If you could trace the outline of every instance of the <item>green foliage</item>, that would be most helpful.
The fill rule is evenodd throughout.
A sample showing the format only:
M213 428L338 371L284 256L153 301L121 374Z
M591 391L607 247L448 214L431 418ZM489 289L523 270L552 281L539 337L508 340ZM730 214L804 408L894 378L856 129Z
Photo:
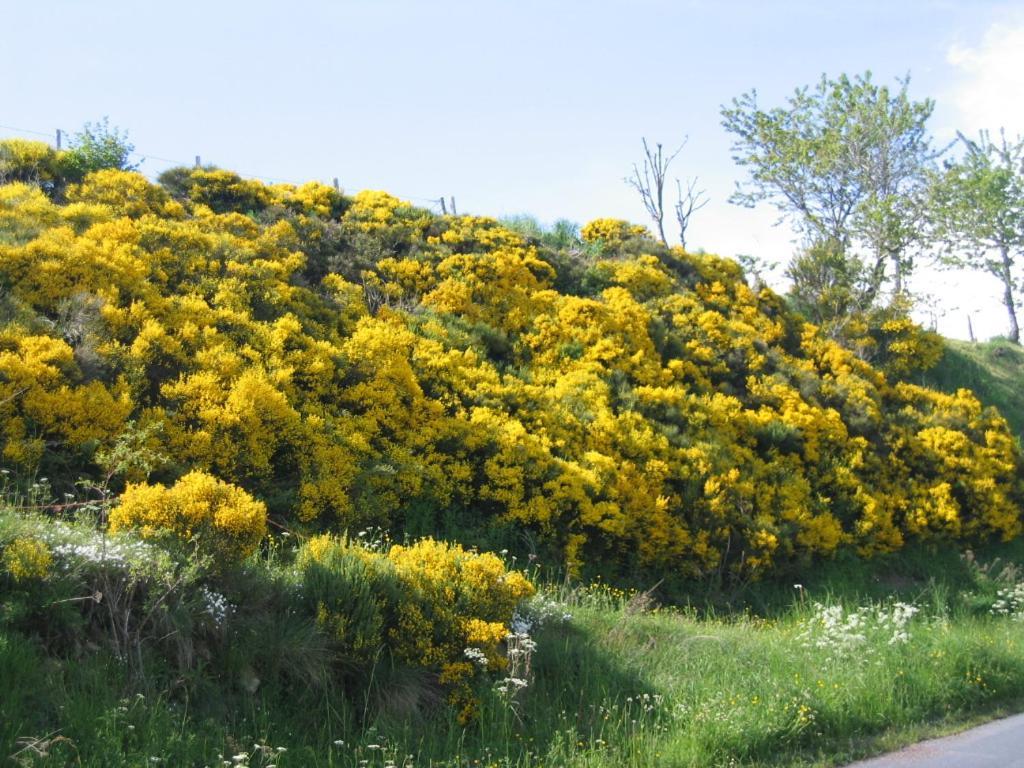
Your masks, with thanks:
M86 123L81 130L73 136L69 143L69 148L62 156L62 163L67 179L71 181L83 180L90 173L101 170L134 170L139 166L129 161L134 151L134 145L129 141L127 132L110 125L107 116L96 123Z
M961 160L947 163L944 172L936 177L932 191L932 218L938 240L944 244L946 264L986 272L996 277L1002 285L1002 301L1008 315L1010 341L1020 343L1020 331L1017 315L1024 278L1019 261L1024 251L1024 137L1010 143L1003 134L998 144L984 131L977 142L960 135L967 151Z
M293 676L274 677L258 659L291 627L292 637L303 643L295 610L266 598L273 581L240 574L231 586L234 609L223 641L193 625L193 662L202 672L182 672L173 655L146 654L145 675L133 679L104 646L58 651L41 643L23 627L0 621L0 749L32 765L135 766L157 758L171 765L206 765L225 758L246 766L358 766L360 761L452 767L479 763L515 768L543 765L641 768L652 765L805 764L824 761L841 763L1004 711L1024 695L1024 643L1017 620L990 613L1000 591L1018 582L1024 562L1019 544L962 555L949 548L923 547L869 562L846 557L794 577L749 585L726 602L707 604L691 592L696 605L684 611L657 607L655 595L601 586L549 588L525 613L533 618L536 647L528 685L513 703L491 686L480 687L480 721L465 729L416 676L395 673L384 660L349 698L336 688L297 684ZM896 601L912 602L919 612L902 625L907 637L894 643L873 617L896 615ZM866 615L864 642L826 631L822 618ZM245 649L246 663L225 664L219 650L224 644ZM261 605L276 621L259 625L246 611ZM266 560L266 569L278 571L280 595L287 595L286 570ZM256 690L247 689L242 669L255 662Z
M0 613L0 629L38 637L47 652L62 658L80 651L83 644L110 650L126 663L131 685L144 686L152 668L177 676L189 695L216 688L254 692L261 686L300 682L334 694L365 712L371 705L368 693L380 664L392 665L392 675L420 681L434 700L445 692L465 722L476 715L472 681L505 668L504 642L517 605L534 590L521 572L511 570L495 555L477 553L428 539L403 547L317 536L296 550L284 548L285 538L268 543L266 556L242 565L228 556L197 557L160 538L141 539L129 532L110 537L97 531L92 520L71 523L5 509L0 510L0 589L5 597ZM469 659L464 649L472 647L479 656Z
M924 238L924 207L927 173L940 153L933 149L925 125L935 106L931 100L913 102L908 94L909 79L900 80L898 92L874 83L870 72L850 78L844 74L834 81L824 76L813 88L798 88L784 106L766 110L759 108L756 90L743 95L722 109L723 125L735 137L734 160L750 172L749 182L734 194L731 201L748 206L769 200L813 241L834 242L846 249L859 242L867 251L863 259L872 300L879 295L889 263L895 292L901 293L912 266L907 249Z
M792 283L788 296L794 308L811 322L821 327L825 333L834 338L842 338L844 329L866 308L864 277L864 265L858 258L851 256L839 241L828 240L815 243L793 257L785 273Z
M1000 410L1019 440L1024 440L1024 391L1019 384L1024 378L1024 354L1017 345L1005 340L996 340L980 343L965 342L947 339L942 357L934 368L918 376L926 385L949 392L964 388L974 391L983 404Z
M314 540L312 548L308 545L298 553L297 562L302 587L301 598L309 615L316 617L318 626L327 634L332 650L332 658L342 671L350 674L364 672L384 646L385 628L394 622L394 610L401 598L401 588L396 575L385 560L373 558L357 545L349 546L346 541Z

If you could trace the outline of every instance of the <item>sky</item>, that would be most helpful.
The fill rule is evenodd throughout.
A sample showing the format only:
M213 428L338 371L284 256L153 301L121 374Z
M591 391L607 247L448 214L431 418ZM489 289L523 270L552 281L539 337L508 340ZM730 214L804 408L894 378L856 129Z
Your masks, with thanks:
M604 215L647 223L643 207L624 179L642 154L641 136L672 148L689 139L672 166L673 175L698 178L711 202L694 217L688 245L729 256L748 253L766 261L785 262L794 250L794 235L768 204L747 210L727 201L744 172L734 164L719 110L734 97L756 87L763 107L781 106L795 88L828 76L871 70L879 83L911 74L910 96L937 102L930 127L939 144L984 128L1024 133L1024 3L977 0L761 0L543 0L320 0L147 3L136 0L0 0L0 135L48 138L58 128L71 132L104 116L129 133L148 175L196 158L258 178L297 182L338 178L344 190L383 189L425 207L441 196L455 196L459 211L496 217L528 213L547 223L563 217L582 223ZM936 298L917 313L949 336L965 337L968 313L980 339L1005 331L996 280L923 268L914 286Z

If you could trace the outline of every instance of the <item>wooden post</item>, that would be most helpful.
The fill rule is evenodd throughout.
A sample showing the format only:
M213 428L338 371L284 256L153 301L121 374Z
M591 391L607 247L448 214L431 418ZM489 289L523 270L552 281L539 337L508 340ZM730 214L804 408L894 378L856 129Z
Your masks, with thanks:
M972 343L977 341L973 330L972 319L969 313L967 316L968 327L969 339Z
M336 191L340 192L340 190L339 181L337 177L333 177L333 186L335 190Z
M451 200L452 215L458 216L457 211L456 204L454 196L451 196L450 200Z
M62 131L58 128L56 131L56 149L61 151L62 145Z
M442 215L447 215L447 211L446 204L444 197L442 196L439 200L442 210Z
M195 168L199 169L200 167L201 169L201 159L199 155L195 155Z

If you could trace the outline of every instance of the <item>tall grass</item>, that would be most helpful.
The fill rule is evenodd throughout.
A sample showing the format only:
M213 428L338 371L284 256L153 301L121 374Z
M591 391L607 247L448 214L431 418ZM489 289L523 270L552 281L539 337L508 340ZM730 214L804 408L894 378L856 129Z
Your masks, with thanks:
M273 553L257 563L239 588L253 597L250 622L232 657L200 659L185 672L164 655L148 653L141 677L101 639L47 646L10 612L0 613L0 755L11 765L137 766L141 765L354 766L692 766L837 764L928 728L950 726L1024 702L1024 638L1018 616L992 613L1000 593L1021 580L1024 548L1014 543L966 557L950 549L924 547L875 561L838 560L802 574L802 581L759 583L730 594L705 595L687 608L657 607L658 593L625 592L605 586L551 586L530 608L535 646L525 689L502 693L493 681L480 687L481 717L469 727L460 727L430 681L379 656L363 680L360 696L316 679L320 661L309 628L289 627L282 607L258 572L285 573L287 561ZM249 689L246 659L258 658L261 671L275 658L292 670Z

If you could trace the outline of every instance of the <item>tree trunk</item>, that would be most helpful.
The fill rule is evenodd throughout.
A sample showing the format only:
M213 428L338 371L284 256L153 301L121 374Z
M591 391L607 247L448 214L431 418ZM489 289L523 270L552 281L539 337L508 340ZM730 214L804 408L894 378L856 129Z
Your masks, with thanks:
M870 270L868 281L863 294L863 298L865 305L865 309L873 304L877 298L882 286L885 276L886 258L884 254L878 254L876 259Z
M894 280L894 298L900 297L904 291L904 281L903 283L904 273L903 266L901 262L900 255L898 253L889 255L893 266Z
M1008 339L1016 344L1020 345L1020 331L1016 313L1011 270L1011 263L1008 250L1004 245L1000 249L1002 263L1001 276L1004 286L1004 304L1008 312L1009 326Z

